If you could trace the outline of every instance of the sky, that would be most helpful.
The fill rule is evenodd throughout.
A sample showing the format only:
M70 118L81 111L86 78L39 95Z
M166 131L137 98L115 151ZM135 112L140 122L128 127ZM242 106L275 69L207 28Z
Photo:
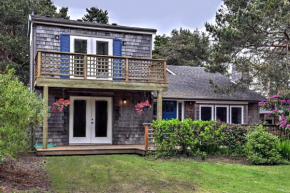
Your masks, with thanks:
M164 34L169 35L172 29L184 28L194 30L196 29L205 30L204 25L206 21L213 23L215 19L215 14L221 5L223 0L141 0L69 0L52 0L57 7L68 7L70 19L81 19L85 13L85 8L93 7L97 7L108 11L109 15L109 23L116 23L119 25L138 27L152 28L157 29L157 34Z

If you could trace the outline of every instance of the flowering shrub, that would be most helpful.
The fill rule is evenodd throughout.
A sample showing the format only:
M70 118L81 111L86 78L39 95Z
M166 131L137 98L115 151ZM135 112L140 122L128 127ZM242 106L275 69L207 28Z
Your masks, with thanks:
M264 115L266 117L272 115L280 116L280 122L279 124L281 128L286 129L290 129L290 93L284 92L280 94L279 93L273 96L269 97L267 101L263 101L259 102L259 106L266 110L270 111L271 112Z
M142 102L138 103L135 105L135 109L138 113L139 114L143 113L142 112L147 110L151 108L151 105L147 99L145 102Z
M59 112L63 112L65 106L66 107L70 105L70 101L69 100L65 100L62 98L52 104L52 109L55 114Z

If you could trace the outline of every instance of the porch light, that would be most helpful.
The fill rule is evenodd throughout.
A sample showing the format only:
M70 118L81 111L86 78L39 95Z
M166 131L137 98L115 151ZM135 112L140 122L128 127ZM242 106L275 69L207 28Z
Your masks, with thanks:
M123 100L123 104L127 104L127 101L125 97Z

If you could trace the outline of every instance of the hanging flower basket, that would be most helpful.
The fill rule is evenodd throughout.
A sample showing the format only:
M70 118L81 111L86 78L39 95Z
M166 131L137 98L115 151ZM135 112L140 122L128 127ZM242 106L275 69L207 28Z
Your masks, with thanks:
M151 108L151 105L148 100L147 101L138 103L135 105L135 110L139 113L137 114L142 114L143 111L146 111Z
M55 114L60 113L58 112L63 112L64 108L64 107L68 107L70 105L70 101L69 100L65 100L62 98L58 100L52 104L52 109Z

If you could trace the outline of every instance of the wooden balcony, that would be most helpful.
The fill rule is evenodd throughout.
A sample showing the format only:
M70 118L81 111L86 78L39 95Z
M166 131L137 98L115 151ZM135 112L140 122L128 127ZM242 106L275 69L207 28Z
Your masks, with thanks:
M41 86L71 88L83 88L106 89L131 90L141 90L156 91L167 90L168 86L166 76L166 59L137 58L133 57L110 56L104 55L96 55L77 53L71 53L51 51L38 51L37 54L35 64L35 86Z

